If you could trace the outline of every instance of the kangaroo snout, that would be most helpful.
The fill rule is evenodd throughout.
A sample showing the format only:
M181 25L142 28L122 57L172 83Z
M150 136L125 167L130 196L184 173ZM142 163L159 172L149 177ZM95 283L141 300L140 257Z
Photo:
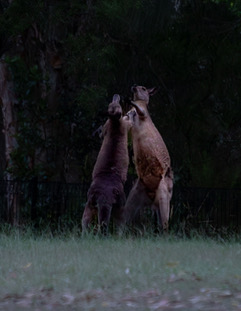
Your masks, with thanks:
M119 103L120 102L120 98L119 94L114 94L113 97L112 102L116 102Z
M122 108L119 102L120 102L120 98L119 94L115 94L113 97L112 101L109 105L108 110L108 114L110 118L120 119L122 114Z

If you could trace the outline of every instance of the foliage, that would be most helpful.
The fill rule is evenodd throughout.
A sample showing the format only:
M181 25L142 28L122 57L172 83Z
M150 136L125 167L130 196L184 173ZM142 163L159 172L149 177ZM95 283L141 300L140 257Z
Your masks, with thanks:
M3 10L4 14L1 18L1 33L5 33L9 36L16 36L22 33L34 23L39 21L44 22L44 8L43 1L39 0L33 2L26 0L20 0L14 1L9 6L5 6ZM16 15L18 17L16 20Z
M26 65L19 57L9 58L7 56L5 60L11 70L12 76L14 83L17 100L15 107L17 118L17 129L16 140L18 145L11 155L12 162L9 171L16 177L24 179L25 178L30 179L39 174L44 174L44 172L41 164L35 165L36 155L40 149L44 148L46 143L46 137L44 137L45 125L47 121L48 115L46 107L46 102L39 95L38 90L40 83L48 84L47 80L43 78L37 66L33 66L28 69Z
M53 180L78 181L89 178L101 143L98 137L92 135L106 119L106 108L114 93L118 93L125 97L130 96L130 86L134 83L150 86L158 85L161 91L150 101L150 112L170 151L177 184L199 186L236 187L241 185L240 145L241 131L239 121L241 117L240 70L241 66L239 54L241 45L240 36L241 25L240 16L241 9L239 1L223 0L213 0L199 1L189 0L180 2L164 0L109 1L105 0L80 2L76 0L51 2L43 1L15 0L10 3L2 2L0 9L0 53L5 56L13 75L18 101L16 112L18 116L18 147L12 154L12 172L14 176L28 179L33 176ZM58 66L52 63L56 58L59 62Z
M229 10L239 16L241 16L241 4L239 0L211 0L215 3L219 4L223 3L226 4Z
M189 6L185 7L185 12L180 18L171 35L171 39L167 47L167 52L171 51L174 43L173 53L169 53L167 60L170 70L170 75L173 82L176 94L176 124L179 133L185 136L184 140L181 135L181 144L175 145L180 148L179 158L174 150L174 159L181 159L182 164L176 165L183 168L183 163L191 174L191 178L194 185L213 186L237 186L241 178L228 173L238 169L237 158L232 158L231 154L226 152L228 142L220 139L224 134L225 138L228 132L232 137L232 142L229 146L230 150L236 149L240 135L240 127L237 121L240 117L240 90L238 86L240 60L236 57L238 42L240 23L230 12L223 10L223 6L206 2L206 4ZM234 47L233 42L237 42Z

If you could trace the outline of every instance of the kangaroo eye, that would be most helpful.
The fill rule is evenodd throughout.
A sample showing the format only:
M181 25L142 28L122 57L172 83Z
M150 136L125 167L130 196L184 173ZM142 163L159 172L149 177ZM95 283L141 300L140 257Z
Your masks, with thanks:
M146 88L144 87L141 88L143 89L141 90L146 91Z

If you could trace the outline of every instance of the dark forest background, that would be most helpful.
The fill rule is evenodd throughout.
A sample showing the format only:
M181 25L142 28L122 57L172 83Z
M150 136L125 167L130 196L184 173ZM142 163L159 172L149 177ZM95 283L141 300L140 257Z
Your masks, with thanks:
M0 0L0 102L1 106L0 121L1 132L0 143L0 179L8 179L73 182L90 181L92 171L101 143L100 138L93 133L105 122L107 108L114 92L126 97L130 96L130 87L135 83L149 87L158 86L159 91L151 100L149 109L154 122L167 144L172 160L176 185L206 187L241 187L241 2L226 0L132 0L83 0ZM135 172L131 163L130 174Z

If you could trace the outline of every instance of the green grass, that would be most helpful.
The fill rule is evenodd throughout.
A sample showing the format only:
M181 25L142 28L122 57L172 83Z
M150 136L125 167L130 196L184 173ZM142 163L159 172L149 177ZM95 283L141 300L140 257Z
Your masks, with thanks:
M31 232L23 233L16 231L8 233L0 233L0 311L3 303L13 304L22 300L31 305L35 304L45 306L55 299L61 302L68 301L70 306L78 304L92 310L100 310L106 306L116 310L127 310L135 308L139 310L159 310L166 303L168 309L173 303L177 307L182 304L192 311L192 299L196 299L204 311L209 297L211 301L217 299L222 300L231 306L241 304L241 294L239 298L241 283L241 246L235 238L223 241L198 237L189 239L172 237L131 237L119 238L115 237L101 238L90 236L82 238L75 234L53 237L49 235L35 236Z

